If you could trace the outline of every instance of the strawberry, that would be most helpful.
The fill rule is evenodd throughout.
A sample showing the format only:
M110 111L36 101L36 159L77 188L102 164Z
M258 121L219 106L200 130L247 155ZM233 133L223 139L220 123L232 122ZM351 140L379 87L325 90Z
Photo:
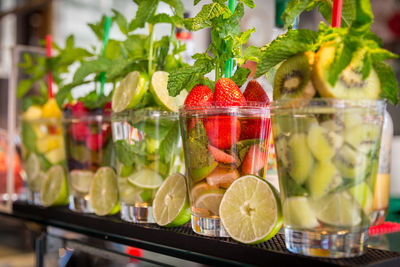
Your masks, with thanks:
M208 149L212 156L219 162L230 164L237 163L237 158L233 155L227 153L213 146L209 145L208 144Z
M240 136L240 124L239 120L235 117L231 116L211 116L208 118L203 120L204 125L210 144L220 149L229 149L233 144L237 142Z
M186 98L185 103L184 103L186 107L193 107L210 106L212 105L213 97L213 93L209 87L204 85L196 85L190 92Z
M257 175L260 170L266 165L267 157L266 158L266 153L263 153L258 146L259 145L252 145L249 149L243 161L242 166L242 172L244 175L249 174Z
M227 78L220 78L216 83L214 93L214 98L213 100L217 106L240 106L245 105L246 100L240 90L238 86L231 80Z
M82 102L77 102L76 104L71 106L72 114L73 116L78 118L84 116L88 111Z
M111 102L107 102L103 108L103 111L105 115L111 115L112 106L112 102L110 101Z
M77 122L71 124L68 131L74 140L78 142L85 141L86 137L90 134L90 130L87 125L83 122Z
M106 139L104 138L102 133L98 133L100 134L91 134L87 136L85 141L88 148L93 151L97 151L105 145Z
M270 132L270 119L266 118L259 118L255 119L247 119L241 120L241 131L240 140L251 139L268 139Z
M262 102L268 105L270 101L265 91L261 85L255 80L251 80L247 85L245 90L243 94L246 100L246 101L257 102Z

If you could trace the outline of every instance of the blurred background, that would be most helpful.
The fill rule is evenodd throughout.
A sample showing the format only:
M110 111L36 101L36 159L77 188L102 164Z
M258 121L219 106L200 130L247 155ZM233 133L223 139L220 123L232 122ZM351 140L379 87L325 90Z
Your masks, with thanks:
M59 44L64 44L66 37L73 33L75 37L75 43L79 46L87 48L94 44L100 45L87 24L99 21L103 14L111 14L111 9L116 9L130 20L135 14L137 8L132 0L0 0L0 143L1 145L1 133L7 131L7 116L9 85L9 80L13 72L12 65L11 50L15 45L44 46L41 42L47 34L52 34L54 41ZM23 223L0 217L0 266L34 266L33 242L35 235L41 229L36 229L37 225ZM247 10L241 24L243 29L255 27L257 30L250 39L249 45L263 46L271 41L278 35L284 33L279 15L283 11L286 0L254 0L256 8ZM400 55L400 0L371 0L375 18L372 30L383 40L385 48ZM392 117L394 126L394 135L392 153L392 187L400 196L400 167L395 164L400 159L400 108L389 105L388 109ZM210 41L210 34L206 29L191 34L187 47L190 53L202 52L207 48ZM321 16L316 12L304 12L299 19L299 28L317 29ZM202 5L193 6L193 0L183 0L188 17L198 12ZM390 62L400 79L400 59ZM110 31L110 38L122 38L116 25ZM156 30L156 36L160 37L165 30L163 27L170 27L161 25ZM161 5L158 12L171 12L167 7ZM0 145L0 165L2 149ZM147 28L142 30L147 33Z

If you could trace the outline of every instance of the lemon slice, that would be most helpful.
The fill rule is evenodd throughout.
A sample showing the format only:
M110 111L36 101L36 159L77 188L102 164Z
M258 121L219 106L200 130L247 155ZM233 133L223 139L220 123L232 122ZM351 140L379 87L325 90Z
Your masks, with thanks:
M157 71L152 75L151 82L150 91L151 91L157 103L164 108L170 111L177 112L180 106L182 106L188 94L186 90L182 90L178 96L174 97L170 97L167 87L168 83L168 79L169 73L164 71Z
M139 73L138 71L133 71L126 75L124 79L120 82L118 86L115 90L112 100L112 108L114 112L120 112L126 109L135 107L142 99L144 95L148 89L148 79L147 75L143 73Z
M89 196L92 208L97 215L102 216L110 214L114 214L119 211L119 204L118 193L117 178L115 173L112 168L108 167L102 167L98 169L93 178L89 192Z
M27 120L28 121L33 120L37 120L41 118L42 116L42 111L41 107L36 105L31 105L23 114L23 119Z
M140 170L132 174L127 178L129 182L138 187L142 188L151 189L155 189L159 187L160 187L163 182L163 180L161 176L156 172L152 170L148 169L144 169Z
M225 192L225 190L221 189L211 188L207 190L206 190L199 195L195 201L195 208L208 210L212 215L218 216L219 214L219 207L222 199Z
M334 193L321 198L313 203L314 210L316 211L317 218L324 223L329 224L335 226L355 226L361 223L362 217L362 208L352 196L349 192L345 191Z
M211 189L211 186L204 182L202 183L200 183L194 186L191 191L191 196L193 199L197 199L200 195L210 189Z
M61 118L61 111L58 106L55 98L50 98L42 107L42 117L47 118Z
M84 194L89 192L91 184L93 179L94 173L90 171L86 170L74 170L70 172L70 180L72 189L73 189L80 193Z
M153 203L153 216L156 223L161 226L172 227L178 226L182 225L186 223L190 220L191 215L185 180L185 177L180 174L176 173L167 177L166 179L160 187L155 196Z
M64 168L60 165L55 165L48 170L41 185L41 190L40 194L41 200L42 205L48 207L46 206L64 205L68 203L68 192L67 181L65 172Z
M45 135L45 136L36 140L36 147L38 152L41 153L45 153L50 151L51 150L56 149L60 147L64 147L64 141L62 136L60 135Z
M279 197L277 192L269 183L254 175L247 175L241 177L233 182L224 195L220 204L219 213L222 224L230 236L237 241L248 244L255 244L263 242L273 237L278 232L282 225L282 211Z

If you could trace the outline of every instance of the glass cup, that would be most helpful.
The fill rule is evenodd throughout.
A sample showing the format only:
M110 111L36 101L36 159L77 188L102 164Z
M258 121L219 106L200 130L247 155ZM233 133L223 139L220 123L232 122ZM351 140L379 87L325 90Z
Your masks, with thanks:
M44 118L29 120L22 117L21 122L22 160L26 176L26 196L28 203L36 205L41 205L40 197L41 191L41 185L47 171L53 166L60 165L65 169L65 150L61 124L61 120L58 118Z
M152 212L152 203L158 189L164 180L171 174L175 172L183 172L184 168L181 160L183 152L180 139L180 132L177 113L150 109L144 109L140 110L130 110L113 114L112 122L114 146L116 151L117 161L118 187L119 186L121 209L121 218L126 221L141 223L155 223Z
M381 101L324 99L297 99L293 100L278 100L271 105L272 128L276 152L285 229L285 240L288 250L295 253L313 256L336 258L358 256L366 251L370 216L372 211L376 176L385 102Z
M112 143L111 128L111 110L96 109L75 114L72 113L71 109L65 109L63 112L63 125L64 129L68 171L69 193L69 209L77 212L88 213L93 212L90 202L89 192L94 175L99 168L103 166L114 167L114 151Z
M199 234L210 236L227 237L228 235L220 221L219 214L219 205L226 190L234 180L244 175L250 174L257 175L265 179L266 175L270 132L270 121L269 108L260 103L250 103L246 106L234 107L201 107L195 108L183 107L179 112L183 143L185 154L186 175L192 215L191 219L193 231Z

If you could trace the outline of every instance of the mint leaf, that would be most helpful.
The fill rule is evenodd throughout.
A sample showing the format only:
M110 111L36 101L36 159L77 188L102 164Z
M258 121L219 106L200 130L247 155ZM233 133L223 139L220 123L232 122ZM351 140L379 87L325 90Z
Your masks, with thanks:
M183 27L183 18L180 17L175 15L173 16L171 16L165 13L161 13L152 17L149 21L149 23L153 24L162 23L168 23L173 25L177 27Z
M117 140L114 144L115 151L117 159L122 163L127 166L133 165L133 164L135 160L135 152L133 147L124 140Z
M126 35L128 34L128 24L126 19L121 13L114 9L112 9L113 14L114 12L113 20L116 21L117 24L121 32Z
M194 6L198 4L201 0L194 0Z
M397 105L399 101L398 90L398 84L395 73L394 72L391 66L390 66L383 62L379 62L381 63L374 63L373 66L374 70L376 71L380 81L381 85L382 92L381 93L381 97L385 98L394 105Z
M373 22L373 15L370 2L369 0L356 0L355 11L355 18L351 26L351 30L353 30L359 32L369 32L371 26Z
M33 130L32 126L29 122L23 121L21 125L21 129L22 141L23 145L30 151L35 152L36 150L36 141L37 137L34 130Z
M73 78L73 83L77 83L81 82L90 74L95 73L106 72L111 64L111 60L104 58L100 58L89 61L83 62L79 68L76 71Z
M225 15L228 16L232 15L232 14L229 9L225 4L223 4L216 2L212 2L214 3L208 4L203 6L201 10L195 17L186 19L184 21L185 26L188 30L192 31L196 31L203 28L210 27L212 24L211 20L221 15Z
M280 36L269 44L266 48L257 66L257 70L255 75L255 79L256 78L266 73L271 68L290 57L300 52L309 51L313 50L313 46L317 39L318 33L310 30L302 29L297 30L293 30L289 31L285 34Z
M57 103L60 108L61 110L63 106L66 99L72 99L71 92L71 91L73 88L82 84L88 83L91 81L78 81L80 82L72 83L68 84L60 88L55 97Z
M334 86L339 78L339 77L342 72L350 63L353 57L353 55L359 48L360 41L354 41L347 38L347 39L343 40L343 44L336 44L335 55L334 59L331 65L330 66L328 74L328 82L332 85L330 86Z
M285 11L283 12L281 17L284 23L284 27L286 28L293 24L295 18L301 14L313 0L292 0L287 3Z
M29 90L33 85L34 81L29 79L27 81L27 79L25 80L21 80L18 85L17 90L17 97L20 98L24 97Z
M170 162L173 157L175 152L177 148L178 143L180 138L179 125L177 121L170 129L166 135L166 136L161 142L159 148L159 152L160 158L163 162L168 163Z
M144 27L146 22L150 20L150 18L154 15L158 5L159 1L160 0L147 0L145 1L141 1L138 5L138 9L135 16L135 19L131 21L130 25L129 26L129 32L130 32L138 28L142 28Z
M254 46L250 46L244 51L243 55L246 60L250 60L253 61L258 62L261 57L263 53L263 48L261 48Z
M110 94L107 96L103 95L105 94L99 95L98 95L96 91L93 91L91 92L85 96L78 99L78 101L82 102L86 108L90 109L91 110L98 108L103 108L106 104L106 103L111 101L111 94Z
M248 75L249 75L251 71L247 68L242 67L238 67L234 74L230 79L235 82L238 86L239 87L240 87L247 81Z
M369 52L366 52L363 57L362 62L362 67L361 71L362 77L363 80L367 78L369 75L372 68L372 62L371 57Z
M163 2L167 4L174 9L175 13L175 15L183 19L185 8L184 10L184 6L181 0L160 0Z
M238 0L250 8L254 8L255 6L254 1L252 0Z
M107 16L103 15L100 21L101 22L95 23L88 23L88 25L91 29L99 41L103 39L104 31L104 26L106 17Z

